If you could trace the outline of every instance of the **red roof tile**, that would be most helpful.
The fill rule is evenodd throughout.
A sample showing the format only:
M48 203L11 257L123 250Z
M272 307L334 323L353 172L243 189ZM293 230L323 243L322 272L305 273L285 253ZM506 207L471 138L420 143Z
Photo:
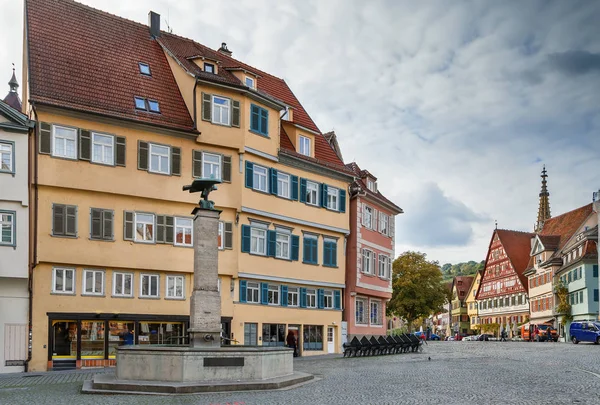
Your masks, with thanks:
M34 102L85 111L189 131L193 130L193 122L181 95L161 46L151 38L147 26L68 0L26 0L26 21L28 33L30 99ZM160 103L161 114L136 111L134 103L134 95L156 100ZM152 77L140 75L138 62L149 63Z
M540 236L548 236L550 235L559 238L559 242L556 245L555 249L559 250L563 248L566 243L593 212L593 204L591 203L584 206L552 218L546 220L540 233Z
M360 187L360 191L364 192L370 196L394 207L397 209L396 214L405 212L393 202L387 198L378 190L375 192L369 190L365 182L362 178L367 170L361 170L356 162L352 162L346 165L346 167L353 172L358 179L353 183L359 187Z
M536 234L531 233L509 230L498 229L496 232L509 259L524 288L527 290L528 286L527 277L523 275L528 266L530 258L531 244L531 240Z
M459 294L458 298L466 299L469 291L474 279L474 276L456 276L453 280L453 286L455 286Z

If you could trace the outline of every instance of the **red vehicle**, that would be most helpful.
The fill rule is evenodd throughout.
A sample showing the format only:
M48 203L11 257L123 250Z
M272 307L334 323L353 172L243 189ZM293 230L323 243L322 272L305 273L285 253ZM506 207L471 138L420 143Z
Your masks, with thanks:
M521 336L523 340L528 341L532 341L541 342L548 341L549 336L552 341L557 342L558 340L558 333L556 329L549 324L533 324L527 323L521 326Z

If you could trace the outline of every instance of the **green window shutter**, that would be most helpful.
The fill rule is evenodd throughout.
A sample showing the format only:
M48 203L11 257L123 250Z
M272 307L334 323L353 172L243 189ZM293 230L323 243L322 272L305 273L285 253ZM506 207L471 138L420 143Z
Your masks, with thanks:
M79 145L79 160L85 160L90 161L91 157L91 134L89 130L79 129L79 139L78 137Z
M307 180L303 178L300 178L300 194L299 198L300 202L306 203L307 185Z
M126 165L126 138L124 137L116 137L115 140L116 144L115 153L115 162L116 166L121 166L125 167Z
M276 231L272 230L268 230L267 233L267 256L275 257L276 249Z
M278 173L277 175L277 170L273 168L269 168L270 188L270 193L274 195L277 195L277 179Z
M597 265L593 265L593 277L598 277L598 272L599 266Z
M114 238L113 221L114 223L114 215L113 211L109 210L102 210L102 238L106 240L113 240Z
M261 289L261 304L263 305L267 305L268 303L268 284L266 283L260 283Z
M232 243L233 245L233 223L229 222L225 222L224 225L224 248L227 249L231 249L233 248Z
M124 228L123 239L126 240L134 240L134 212L128 211L124 211Z
M165 243L165 216L163 215L157 215L156 218L156 232L155 239L156 243Z
M302 287L300 289L300 307L302 308L306 308L306 288Z
M53 204L53 219L52 234L58 236L62 236L65 232L65 228L64 224L65 220L65 206L61 204Z
M324 183L323 182L320 186L320 195L321 197L320 202L320 206L323 207L327 207L327 190L328 188L326 184Z
M223 156L222 159L222 181L225 182L231 182L232 170L232 157L230 156Z
M231 125L234 127L240 127L240 102L236 100L232 100L232 112Z
M165 237L164 239L165 243L172 244L174 243L174 217L172 216L166 216L165 219Z
M143 141L138 141L138 169L141 170L148 170L148 143Z
M330 260L331 266L336 267L337 265L337 242L330 242Z
M76 222L77 208L76 206L66 206L65 209L66 224L65 231L65 235L70 236L77 236L77 226Z
M260 120L259 107L253 104L251 104L250 130L257 132L260 132L259 124Z
M201 178L202 176L202 153L201 151L193 150L192 156L193 160L192 176L196 178Z
M335 290L334 293L334 307L336 310L340 310L341 308L341 294L339 290Z
M103 225L102 216L102 210L93 208L90 211L91 219L91 230L90 237L93 239L102 239L103 232L102 231L102 223Z
M329 242L325 241L323 243L323 265L326 266L330 266L330 251Z
M294 262L299 260L299 236L297 235L292 235L291 238L291 258Z
M323 309L324 307L324 290L322 289L318 289L317 292L318 309Z
M263 135L268 136L268 110L261 108L260 111L260 131Z
M313 239L312 242L312 249L311 247L312 255L312 263L314 264L318 264L318 241L317 239Z
M344 213L346 212L346 191L341 189L339 191L339 212Z
M250 251L251 237L251 227L248 225L242 225L242 246L241 251L247 253L251 252Z
M202 92L202 120L209 121L213 120L212 119L212 115L211 110L212 103L211 94L209 94Z
M253 163L249 161L246 161L245 166L245 186L248 188L253 188Z
M287 307L288 297L288 286L286 285L281 285L281 297L280 302L281 300L281 306Z
M310 245L309 241L305 236L303 239L303 262L309 263L310 261Z
M291 199L295 201L298 201L298 176L291 176Z
M52 128L50 124L43 122L39 122L39 154L51 154L52 136Z
M171 174L176 176L180 176L181 174L181 148L177 147L171 147Z
M244 303L248 302L246 300L247 281L245 280L240 280L239 283L239 302Z

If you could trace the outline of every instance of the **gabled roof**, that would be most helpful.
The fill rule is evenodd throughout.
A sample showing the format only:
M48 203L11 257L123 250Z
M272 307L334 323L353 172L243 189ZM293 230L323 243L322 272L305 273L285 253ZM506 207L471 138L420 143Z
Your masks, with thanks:
M456 276L453 280L453 290L455 287L458 293L459 293L458 298L460 299L462 294L462 299L466 299L467 297L474 279L474 276Z
M526 269L527 269L530 257L531 239L536 234L525 232L500 229L496 231L508 258L510 261L524 288L527 290L528 286L527 277L523 275Z
M0 129L8 131L22 132L26 132L34 126L34 121L29 120L27 116L22 113L9 105L3 101L0 100L0 114L9 120L6 122L0 122Z
M354 194L359 192L363 192L376 200L378 200L387 205L394 211L394 214L400 214L404 212L403 210L390 200L388 199L378 190L374 192L368 189L367 185L363 178L366 171L361 169L356 162L351 162L353 163L346 164L346 167L353 172L356 177L356 179L351 188L351 193L354 188Z
M553 217L545 221L542 229L539 235L542 237L546 237L550 236L554 238L553 240L558 240L558 243L556 243L554 249L559 250L563 248L567 242L581 226L585 221L593 212L593 204L591 203L555 217Z
M151 37L147 26L110 14L70 0L26 0L26 27L28 39L29 63L29 82L30 100L36 103L93 113L186 131L194 131L193 123L161 46ZM160 105L161 114L135 110L134 96L157 100ZM138 62L149 63L152 77L140 74Z

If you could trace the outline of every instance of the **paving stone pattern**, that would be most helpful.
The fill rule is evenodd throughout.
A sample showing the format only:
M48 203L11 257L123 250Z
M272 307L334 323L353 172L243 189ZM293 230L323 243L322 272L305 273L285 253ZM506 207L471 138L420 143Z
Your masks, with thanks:
M163 396L81 395L80 390L83 381L91 378L94 373L112 371L108 369L42 373L27 377L22 374L0 375L0 404L126 404L130 405L145 404L261 405L274 404L510 404L600 404L600 347L592 344L526 343L520 342L430 342L422 353L346 359L336 356L323 356L315 358L300 358L295 361L295 370L316 374L318 380L293 389L265 392L245 392L168 397Z

